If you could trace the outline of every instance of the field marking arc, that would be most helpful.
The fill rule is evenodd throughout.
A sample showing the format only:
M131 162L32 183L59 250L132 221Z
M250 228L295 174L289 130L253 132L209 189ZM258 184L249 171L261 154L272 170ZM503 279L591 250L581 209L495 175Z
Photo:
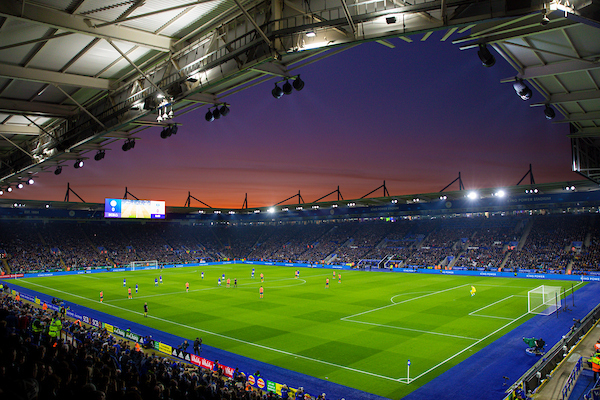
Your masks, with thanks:
M343 369L380 378L392 381L397 381L398 378L394 378L386 376L341 365L301 355L270 347L246 341L232 337L182 324L177 322L150 315L147 317L152 318L157 320L176 325L189 329L230 340L252 346L282 354L292 356L342 369ZM27 283L57 292L66 294L86 300L95 301L88 298L53 288L27 281L24 282ZM107 306L116 308L125 311L133 313L141 316L143 313L106 303L101 303Z

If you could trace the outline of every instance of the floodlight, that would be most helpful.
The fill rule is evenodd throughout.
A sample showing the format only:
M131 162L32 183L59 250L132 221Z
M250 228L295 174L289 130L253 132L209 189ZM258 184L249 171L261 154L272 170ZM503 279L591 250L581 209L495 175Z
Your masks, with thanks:
M291 84L290 84L288 80L287 79L283 85L282 89L284 94L288 95L292 93L293 92L293 88Z
M82 168L84 166L84 162L83 159L77 159L74 164L74 168L77 169Z
M177 134L178 130L178 126L176 125L171 125L170 128L171 132L173 135Z
M161 114L159 113L157 117L157 122L160 122L158 123L162 122L163 118Z
M447 198L447 196L443 195L438 198L441 200L446 200Z
M170 118L173 118L174 114L172 107L168 114L169 119Z
M99 150L94 156L94 160L97 161L98 161L102 160L105 156L105 150Z
M26 183L29 185L30 185L34 184L34 180L31 178L29 178Z
M571 186L570 189L570 190L574 191L575 190L575 186Z
M484 67L492 67L495 63L496 62L495 58L491 52L490 52L485 43L480 43L479 46L478 56L482 63Z
M209 109L205 116L205 118L207 122L211 122L214 121L214 117L212 113Z
M55 175L60 175L62 171L62 166L58 165L60 166L57 166L54 172Z
M546 12L544 12L542 18L540 22L542 26L543 26L547 25L550 21L550 20L547 16Z
M269 213L274 213L275 211L274 207L270 207L268 210Z
M293 82L293 88L299 91L303 89L305 84L303 80L302 81L299 74L298 76Z
M10 193L10 192L14 191L13 190L11 186L8 186L6 190L6 191Z
M472 191L468 193L467 197L472 200L474 200L478 198L478 193L476 191Z
M220 115L222 115L224 117L228 115L230 111L230 109L224 104L219 110Z
M165 139L170 136L170 133L168 128L165 128L161 131L160 136L163 139Z
M502 198L506 196L506 192L503 190L498 190L495 194L495 196Z
M517 79L513 86L518 96L523 100L529 100L531 97L533 93L531 89L520 79Z
M551 108L547 103L545 106L544 112L546 119L551 120L555 118L556 114L553 108Z
M308 31L306 34L307 37L311 37L311 38L316 36L316 33L313 31Z
M272 94L274 98L278 99L282 97L283 95L283 89L282 91L281 87L277 86L277 83L275 83L275 87L272 90Z
M3 190L1 188L0 191L0 196L4 194Z
M124 151L128 151L134 148L135 146L135 140L131 138L125 141L125 142L122 146L122 150Z
M18 190L19 189L21 189L25 186L23 184L19 182L17 185Z
M218 107L215 107L215 108L212 112L214 119L219 119L221 115L219 111Z

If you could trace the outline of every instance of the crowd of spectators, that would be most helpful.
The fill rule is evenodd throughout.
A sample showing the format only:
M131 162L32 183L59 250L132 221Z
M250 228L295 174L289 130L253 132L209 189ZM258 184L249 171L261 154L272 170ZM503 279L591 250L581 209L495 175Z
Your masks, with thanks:
M529 216L524 214L513 216L422 218L392 221L378 220L343 222L317 222L304 221L291 224L239 225L197 225L166 221L153 223L101 221L62 221L56 222L0 221L0 252L4 257L3 263L13 272L119 266L135 261L157 260L159 264L181 264L205 261L242 259L264 261L319 263L324 262L357 266L365 262L374 265L388 264L423 267L440 265L473 268L497 269L502 266L512 270L521 268L563 271L571 265L578 270L597 270L600 237L595 234L596 215L566 214Z
M16 400L73 400L77 399L100 400L252 400L281 399L278 395L271 393L265 394L247 385L243 376L236 370L233 379L226 379L219 367L211 371L146 352L124 340L117 339L103 329L85 326L79 322L62 318L58 313L27 304L9 295L7 291L0 291L0 398ZM61 339L61 334L54 335L48 327L57 325L68 333L70 340Z

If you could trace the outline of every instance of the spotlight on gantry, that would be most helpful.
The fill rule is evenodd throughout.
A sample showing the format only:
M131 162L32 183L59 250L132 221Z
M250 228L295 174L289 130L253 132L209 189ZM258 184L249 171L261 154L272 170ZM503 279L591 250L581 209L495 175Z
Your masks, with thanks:
M54 172L55 175L60 175L62 171L62 166L58 165L60 166L57 166Z
M553 108L551 108L547 103L545 106L544 112L546 119L551 120L555 118L556 114Z
M495 63L496 62L495 58L491 52L490 52L485 43L480 43L479 46L478 56L482 63L484 67L492 67Z
M131 138L128 138L122 146L122 150L124 151L128 151L134 148L135 146L135 140Z
M105 156L105 150L99 150L94 156L94 160L97 161L98 161L102 160Z
M77 169L82 168L84 166L84 162L83 159L77 159L74 164L74 168Z
M516 82L513 84L513 88L514 88L518 96L523 100L529 100L531 97L533 93L531 89L524 83L522 79L517 78Z
M210 109L209 109L205 115L205 119L207 122L211 122L214 121L214 117Z
M230 111L230 110L226 104L222 104L224 105L219 109L220 116L221 114L224 117L228 115Z
M272 94L274 98L278 99L282 97L284 93L281 87L278 86L276 82L275 85L275 86L272 90Z
M293 88L299 91L303 89L305 84L303 80L300 79L300 75L298 75L296 79L293 82Z
M288 95L292 93L293 92L293 88L291 84L290 84L288 80L286 80L282 88L284 94Z

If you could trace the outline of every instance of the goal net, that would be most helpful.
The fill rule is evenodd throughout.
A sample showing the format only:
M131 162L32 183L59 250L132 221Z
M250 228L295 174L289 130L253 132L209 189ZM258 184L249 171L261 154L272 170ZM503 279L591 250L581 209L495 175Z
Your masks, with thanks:
M149 267L153 267L158 268L158 261L156 260L151 260L147 261L134 261L130 262L130 266L132 271L136 269L136 268Z
M528 291L528 313L545 315L549 315L558 310L561 306L561 287L543 285Z

